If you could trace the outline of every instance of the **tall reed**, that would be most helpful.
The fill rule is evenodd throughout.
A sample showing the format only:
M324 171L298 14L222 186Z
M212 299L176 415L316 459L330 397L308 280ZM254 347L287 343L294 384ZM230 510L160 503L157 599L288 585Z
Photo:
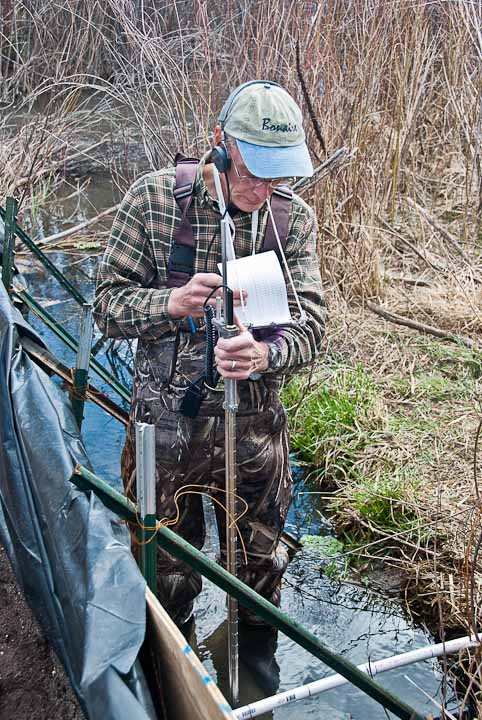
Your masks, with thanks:
M266 77L284 84L306 108L296 64L296 48L299 44L302 76L329 152L344 144L352 151L350 164L308 193L307 199L316 207L321 227L320 244L324 274L344 295L379 296L383 294L383 259L394 245L382 221L394 230L401 229L414 244L420 243L420 219L403 201L408 196L438 216L451 218L471 253L479 247L481 104L481 3L405 0L395 3L382 0L323 0L293 3L288 0L210 0L159 2L64 0L37 2L3 2L0 41L0 95L6 108L21 94L32 100L48 93L66 95L80 89L95 93L109 117L139 130L152 168L168 164L177 149L200 154L208 144L216 114L231 88L248 79ZM309 118L305 123L314 158L324 155Z

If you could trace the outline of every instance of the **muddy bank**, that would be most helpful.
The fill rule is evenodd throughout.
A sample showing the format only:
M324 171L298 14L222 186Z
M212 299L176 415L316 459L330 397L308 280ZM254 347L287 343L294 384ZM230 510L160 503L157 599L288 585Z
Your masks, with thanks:
M0 545L0 720L78 720L84 720L84 716L61 665L26 603L13 575L5 550Z

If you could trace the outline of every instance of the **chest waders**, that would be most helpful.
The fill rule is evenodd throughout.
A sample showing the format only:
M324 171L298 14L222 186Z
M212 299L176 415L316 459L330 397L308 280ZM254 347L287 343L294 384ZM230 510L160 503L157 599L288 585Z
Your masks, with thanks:
M221 312L221 298L216 298L216 317L213 322L212 308L206 304L206 335L207 345L205 373L189 386L181 406L181 413L189 417L197 417L202 400L205 381L212 387L217 383L218 376L213 367L213 354L216 337L231 338L240 332L234 322L233 295L227 284L227 238L230 231L228 219L224 217L220 220L221 232L223 302ZM192 158L185 158L177 154L176 159L176 176L174 196L181 211L182 219L176 231L168 264L168 287L179 287L187 283L194 273L195 247L196 242L188 214L194 195L194 185L199 161ZM225 379L225 391L224 403L225 417L225 482L227 515L226 520L226 559L227 569L233 576L237 577L237 547L236 506L237 473L236 462L236 416L238 405L236 380ZM232 706L238 705L239 694L238 601L228 594L228 655L230 698ZM271 205L281 246L284 250L287 241L292 193L288 187L274 190ZM269 216L261 251L275 250L281 265L281 253L273 226L273 219Z

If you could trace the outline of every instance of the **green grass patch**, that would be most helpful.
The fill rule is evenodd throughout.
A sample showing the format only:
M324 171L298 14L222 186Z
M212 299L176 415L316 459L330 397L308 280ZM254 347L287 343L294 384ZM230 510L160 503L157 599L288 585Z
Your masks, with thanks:
M339 528L343 530L347 542L353 548L374 540L378 540L377 551L378 556L385 554L383 549L385 542L380 542L386 537L390 553L393 552L393 544L390 540L392 534L416 544L430 542L433 538L434 528L430 525L424 529L423 515L420 511L420 501L423 485L414 468L411 467L376 476L365 475L345 485L342 493L336 494L330 504L330 508L338 522Z
M376 553L393 552L399 537L415 546L430 542L443 531L430 523L438 484L453 471L452 453L459 453L468 430L473 424L473 400L478 394L481 359L469 350L432 341L426 338L399 338L400 363L385 364L377 375L377 366L337 364L325 367L311 378L309 388L304 379L296 378L284 389L283 400L289 416L293 452L308 471L308 483L337 489L329 501L328 508L336 526L353 548L377 539Z
M368 437L379 425L376 415L377 387L372 377L361 364L353 368L338 366L332 369L328 369L312 378L311 387L307 388L305 379L297 377L288 384L283 391L282 400L288 411L292 435L292 449L301 461L315 469L315 473L321 480L330 475L340 479L350 474L361 449L366 445Z
M471 384L482 376L482 355L478 352L465 347L434 340L421 336L412 338L409 349L414 350L425 366L439 371L449 378L456 380L465 380Z
M470 394L471 389L464 378L454 380L441 373L436 371L430 374L416 373L412 377L402 376L392 378L390 385L395 395L403 399L414 398L420 400L428 400L434 402L457 399L462 400L467 398Z
M351 492L352 498L351 506L358 515L363 519L373 523L380 529L387 531L397 530L401 531L410 530L419 521L415 512L413 499L417 492L419 485L417 478L409 472L402 471L397 474L383 475L373 480L366 477L352 488Z

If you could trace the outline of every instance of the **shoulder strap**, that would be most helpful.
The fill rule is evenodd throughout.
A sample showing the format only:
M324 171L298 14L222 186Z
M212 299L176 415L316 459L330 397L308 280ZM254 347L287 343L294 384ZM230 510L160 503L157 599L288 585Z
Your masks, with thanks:
M284 250L286 245L288 234L291 204L293 195L291 188L286 185L282 185L273 192L271 199L271 206L281 244ZM280 253L271 217L269 215L262 247L262 252L273 250L276 252L281 263Z
M175 230L172 247L168 263L168 270L167 287L180 287L188 282L194 271L194 266L196 242L191 224L188 218L188 212L193 200L195 178L199 163L199 159L186 157L179 153L175 156L176 179L173 193L182 215L181 223ZM293 194L291 189L287 186L281 186L272 193L271 204L281 245L285 248L288 235L291 203ZM281 262L280 253L271 218L269 216L261 251L275 250Z
M182 217L181 222L175 230L171 252L168 263L168 270L167 287L179 287L187 283L193 274L195 253L195 240L192 226L187 216L193 199L194 185L199 159L186 157L180 153L176 153L175 160L176 176L173 194L181 212Z

